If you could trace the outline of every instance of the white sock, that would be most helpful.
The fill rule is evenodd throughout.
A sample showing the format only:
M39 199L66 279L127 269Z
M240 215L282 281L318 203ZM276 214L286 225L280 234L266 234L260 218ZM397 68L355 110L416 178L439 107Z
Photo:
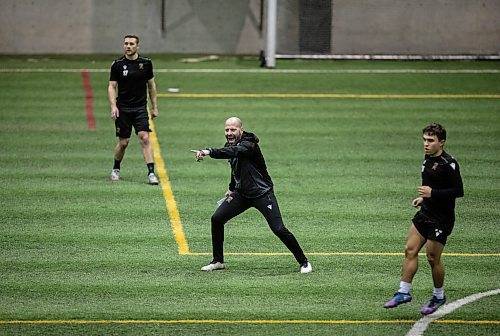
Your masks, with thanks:
M408 294L410 291L412 284L407 282L401 281L400 282L400 286L398 292L406 294Z
M442 299L444 298L444 291L443 287L439 288L434 288L433 291L433 295L437 297L437 298L441 300Z

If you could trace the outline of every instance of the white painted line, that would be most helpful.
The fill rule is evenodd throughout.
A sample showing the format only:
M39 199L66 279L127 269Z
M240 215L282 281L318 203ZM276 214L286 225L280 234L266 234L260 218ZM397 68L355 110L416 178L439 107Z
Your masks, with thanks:
M3 68L5 69L0 68L0 73L73 73L77 72L79 73L83 71L87 71L91 73L104 72L109 72L109 69L85 69L63 68Z
M329 69L271 69L184 69L154 69L155 73L245 73L282 74L500 74L500 69ZM73 73L77 72L79 73L83 70L90 72L101 73L108 73L110 69L99 69L43 68L0 68L0 73Z
M450 313L464 305L478 300L484 297L500 294L500 289L496 289L486 292L478 293L471 295L450 303L446 304L441 307L434 313L426 316L417 321L406 335L407 336L421 336L425 331L431 322L444 316Z
M500 69L430 69L329 69L271 69L273 70L267 69L155 69L155 72L202 73L258 73L271 74L275 73L294 74L414 74L483 74L487 73L496 74L500 73Z
M314 54L310 55L296 54L276 54L276 59L295 59L318 60L500 60L500 55L496 54L490 55L414 55L402 55L360 54L335 54L323 55Z

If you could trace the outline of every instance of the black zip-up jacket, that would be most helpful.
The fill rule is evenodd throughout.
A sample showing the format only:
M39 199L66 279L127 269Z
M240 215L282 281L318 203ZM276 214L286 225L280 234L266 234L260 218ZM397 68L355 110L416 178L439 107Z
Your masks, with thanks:
M237 191L246 198L258 198L273 189L273 183L269 174L268 175L266 164L258 143L259 143L258 137L252 133L247 132L243 132L242 137L235 145L230 145L227 141L223 148L210 148L210 157L216 159L228 159L231 167L231 179L229 185L229 191Z
M432 187L431 198L424 198L421 209L421 212L431 218L448 223L453 223L455 219L455 199L459 197L463 197L464 193L463 184L458 163L454 158L447 153L443 151L441 155L437 157L433 157L426 155L422 167L422 185Z

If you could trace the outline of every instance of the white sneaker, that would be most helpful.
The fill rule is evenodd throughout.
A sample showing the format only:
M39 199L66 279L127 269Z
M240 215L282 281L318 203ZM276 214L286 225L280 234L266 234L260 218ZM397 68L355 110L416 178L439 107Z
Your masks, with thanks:
M111 179L112 181L116 181L120 180L120 169L113 169L111 173Z
M312 272L312 266L310 262L306 262L306 263L301 264L300 268L300 272L303 273L308 273Z
M148 176L148 183L151 185L158 185L159 183L159 181L157 177L156 177L154 173L150 173Z
M207 265L202 267L201 270L204 271L209 271L220 270L225 269L225 265L223 263L217 262L211 262L211 263Z

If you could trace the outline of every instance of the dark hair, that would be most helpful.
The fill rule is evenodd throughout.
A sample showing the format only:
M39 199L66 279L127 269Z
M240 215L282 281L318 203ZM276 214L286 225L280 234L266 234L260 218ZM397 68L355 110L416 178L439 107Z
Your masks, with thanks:
M124 39L129 38L135 38L138 45L139 43L139 37L136 35L129 34L125 35Z
M428 126L427 126L422 130L423 134L426 134L427 133L431 135L436 135L439 141L444 140L446 140L446 132L445 128L441 125L436 123L433 123Z

